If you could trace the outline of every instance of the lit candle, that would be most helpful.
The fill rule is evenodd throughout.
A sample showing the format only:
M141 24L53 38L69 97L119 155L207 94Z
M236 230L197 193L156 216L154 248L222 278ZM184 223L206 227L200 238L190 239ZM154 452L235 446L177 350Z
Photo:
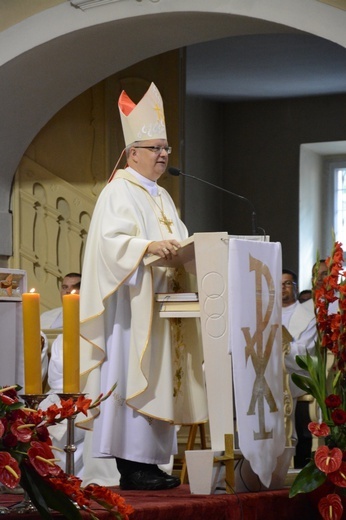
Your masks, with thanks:
M22 293L22 300L23 324L24 356L24 368L25 394L42 394L41 354L40 310L40 295L32 290L28 293Z
M79 393L80 389L80 354L79 352L80 344L79 307L79 294L73 293L63 296L63 393Z

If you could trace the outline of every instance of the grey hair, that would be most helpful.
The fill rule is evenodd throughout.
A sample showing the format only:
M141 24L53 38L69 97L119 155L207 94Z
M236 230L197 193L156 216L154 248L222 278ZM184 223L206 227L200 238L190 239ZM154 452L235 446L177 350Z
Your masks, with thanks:
M130 153L130 149L133 147L138 146L139 142L140 141L136 141L132 143L130 143L130 144L126 146L125 151L127 159L128 158Z

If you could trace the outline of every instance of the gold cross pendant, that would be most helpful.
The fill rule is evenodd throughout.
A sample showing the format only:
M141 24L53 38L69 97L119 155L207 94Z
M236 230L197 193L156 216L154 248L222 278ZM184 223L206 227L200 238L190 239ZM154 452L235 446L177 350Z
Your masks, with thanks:
M163 218L159 219L160 223L161 223L166 226L169 233L172 233L172 229L171 226L173 225L173 221L167 218L165 214L162 212L161 211L162 217Z

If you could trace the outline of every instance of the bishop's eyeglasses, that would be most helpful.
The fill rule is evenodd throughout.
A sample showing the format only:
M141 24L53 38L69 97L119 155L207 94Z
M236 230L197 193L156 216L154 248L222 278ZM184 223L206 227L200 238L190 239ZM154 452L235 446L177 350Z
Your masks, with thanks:
M133 148L141 148L150 150L154 153L158 155L159 155L162 153L163 149L167 154L171 154L172 151L172 147L170 146L136 146Z

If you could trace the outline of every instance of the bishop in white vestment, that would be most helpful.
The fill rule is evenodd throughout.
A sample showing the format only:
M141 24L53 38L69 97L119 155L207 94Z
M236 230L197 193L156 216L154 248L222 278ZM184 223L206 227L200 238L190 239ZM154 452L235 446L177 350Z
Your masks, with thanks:
M96 396L99 392L106 393L116 382L117 386L111 397L102 403L99 416L94 420L93 455L97 457L115 457L121 474L120 485L123 489L164 489L177 486L180 480L157 469L157 464L168 464L171 455L176 452L176 424L206 420L207 414L202 366L203 362L197 324L194 319L170 320L159 317L159 304L155 302L155 293L185 290L184 274L168 267L148 267L142 262L146 255L155 254L168 259L175 255L180 243L188 234L167 191L157 185L157 181L166 168L170 151L166 137L161 96L153 83L137 106L123 92L119 104L125 138L128 168L118 171L102 192L95 207L86 246L81 293L81 355L82 377L86 391Z

